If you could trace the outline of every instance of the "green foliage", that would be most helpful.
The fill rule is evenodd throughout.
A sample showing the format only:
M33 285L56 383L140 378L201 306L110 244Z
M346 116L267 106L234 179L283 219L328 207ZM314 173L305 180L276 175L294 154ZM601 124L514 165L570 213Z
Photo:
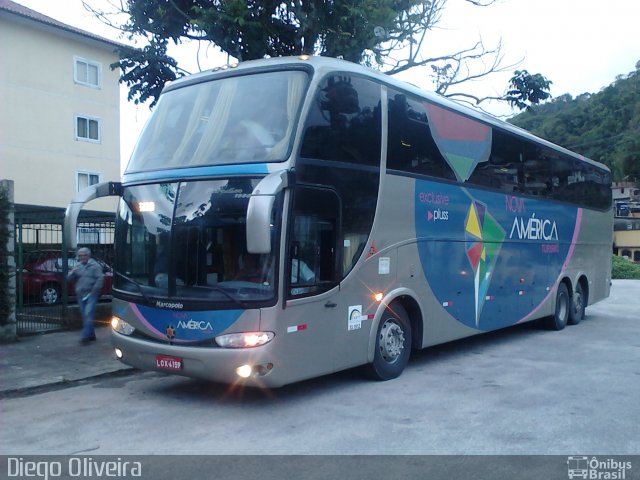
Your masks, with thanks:
M541 74L531 74L526 70L516 70L510 81L510 91L508 89L505 100L512 106L521 110L525 109L528 110L532 108L530 104L539 104L552 96L549 91L552 83Z
M307 54L338 56L353 62L364 62L369 51L375 56L376 47L386 39L374 32L397 32L398 18L422 2L415 0L361 0L345 2L319 0L295 2L284 2L273 0L229 0L224 2L208 0L127 0L124 4L130 19L122 28L131 38L142 35L150 44L141 51L129 48L120 49L120 61L111 65L112 69L121 68L122 74L121 81L130 87L129 98L137 103L152 98L155 104L165 82L182 75L174 59L165 55L168 39L178 43L183 39L198 40L209 42L240 61L260 58Z
M595 94L585 93L574 98L567 94L556 98L552 101L533 108L511 119L512 123L526 129L539 136L609 166L616 180L620 180L624 178L640 180L640 69L627 75L619 76L614 83Z
M10 238L9 218L10 208L10 203L7 193L4 188L0 187L0 325L6 325L8 321L8 317L11 309L9 294L9 283L10 279L9 270L7 245Z
M501 63L503 57L501 42L495 48L485 48L481 39L471 46L437 57L429 57L424 51L428 32L436 27L449 0L302 0L287 2L272 0L121 0L119 12L129 17L124 25L109 24L120 29L132 39L142 40L148 46L139 51L129 48L120 49L121 60L110 67L122 70L121 81L129 86L129 98L137 103L152 99L155 105L164 83L184 74L173 59L167 56L166 46L169 40L177 44L185 40L203 41L240 61L270 57L310 54L335 57L377 68L391 75L419 66L433 67L437 93L474 100L476 104L493 97L478 98L460 93L446 92L449 87L503 70ZM520 83L512 85L512 94L509 101L524 108L528 103L536 103L549 96L541 88L546 80L541 76L529 76L525 70L519 79ZM109 15L88 5L92 0L83 0L83 5L104 21ZM479 8L491 6L496 0L463 0Z
M612 279L640 279L640 265L634 263L622 257L614 255L612 261Z
M365 50L374 48L385 39L375 35L375 27L381 27L385 32L397 33L400 18L410 14L414 8L424 3L418 0L371 0L341 1L309 0L294 2L284 2L277 0L228 0L224 1L202 0L126 0L125 10L131 18L122 28L131 35L140 35L172 40L177 43L183 38L209 41L238 60L245 60L308 53L332 56L342 55L345 59L356 62L361 61Z
M155 105L166 82L171 81L182 75L177 69L177 64L175 60L167 55L167 40L154 37L147 46L140 50L129 48L120 50L120 61L111 65L111 69L120 68L123 72L119 82L129 85L128 100L133 100L135 104L143 103L152 98L151 108Z

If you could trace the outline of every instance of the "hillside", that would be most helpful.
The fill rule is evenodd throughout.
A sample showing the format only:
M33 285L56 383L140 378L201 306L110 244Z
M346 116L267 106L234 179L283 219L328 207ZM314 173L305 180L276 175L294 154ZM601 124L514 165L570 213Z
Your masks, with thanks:
M590 158L606 164L611 168L616 181L624 178L640 180L640 62L637 62L636 71L618 77L614 83L595 94L585 93L574 98L567 94L556 98L550 102L534 107L532 111L519 114L508 121L539 136Z

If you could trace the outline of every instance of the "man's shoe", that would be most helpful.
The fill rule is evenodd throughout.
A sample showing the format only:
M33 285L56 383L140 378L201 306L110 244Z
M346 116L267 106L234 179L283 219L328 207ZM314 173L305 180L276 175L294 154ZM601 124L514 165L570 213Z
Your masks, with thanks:
M80 342L81 345L88 345L89 343L97 340L95 336L91 336L93 337L89 337L81 339Z

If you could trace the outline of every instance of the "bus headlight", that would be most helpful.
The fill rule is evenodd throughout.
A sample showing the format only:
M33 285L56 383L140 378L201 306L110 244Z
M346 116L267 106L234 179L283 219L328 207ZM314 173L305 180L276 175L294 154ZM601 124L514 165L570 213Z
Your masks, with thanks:
M117 316L113 316L111 322L112 329L117 332L126 335L131 335L135 330L135 328L125 321Z
M252 366L248 365L243 365L239 367L236 370L237 375L242 378L246 378L250 377L253 372Z
M274 332L244 332L242 333L237 333L222 335L215 337L215 341L220 347L227 348L250 348L266 344L274 338Z

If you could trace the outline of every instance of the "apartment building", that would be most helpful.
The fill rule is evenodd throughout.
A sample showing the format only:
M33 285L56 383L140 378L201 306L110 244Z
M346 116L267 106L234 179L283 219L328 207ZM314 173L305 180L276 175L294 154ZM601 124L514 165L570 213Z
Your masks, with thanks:
M9 0L0 0L0 178L14 181L16 212L43 210L58 218L75 193L90 184L120 179L120 114L119 71L110 69L110 64L118 60L117 43L65 24ZM109 198L89 203L86 208L113 214L116 204L115 199Z

